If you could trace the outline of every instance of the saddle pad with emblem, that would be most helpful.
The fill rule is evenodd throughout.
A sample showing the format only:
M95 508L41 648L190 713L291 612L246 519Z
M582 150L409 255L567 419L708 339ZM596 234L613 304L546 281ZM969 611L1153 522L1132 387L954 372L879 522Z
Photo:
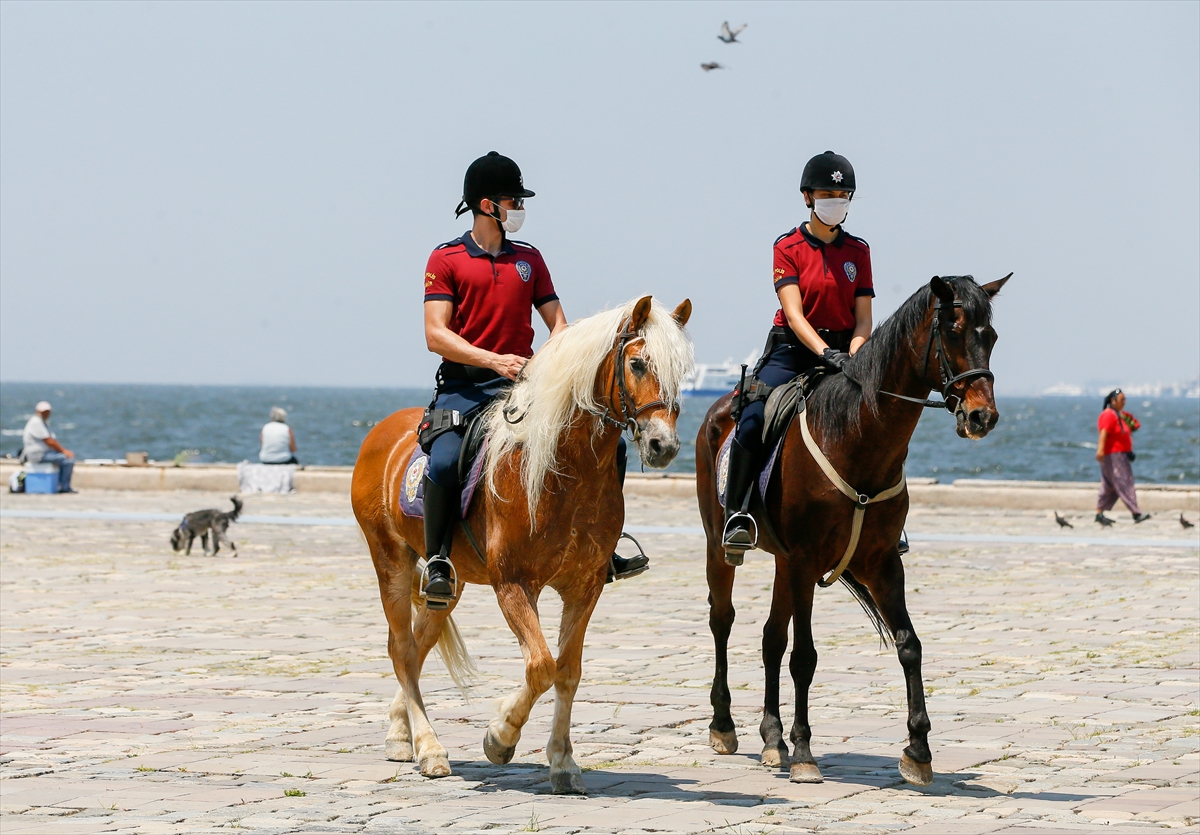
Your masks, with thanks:
M717 461L717 487L718 499L721 506L725 507L727 503L726 493L727 491L730 447L735 433L731 431L719 450ZM782 433L777 440L771 454L759 474L758 481L759 492L761 496L765 495L773 471L785 437Z
M424 477L428 464L428 456L417 446L409 460L402 481L399 502L401 512L408 517L423 518ZM476 488L481 478L487 445L487 438L485 437L475 457L462 489L461 496L461 514L464 519L469 509Z

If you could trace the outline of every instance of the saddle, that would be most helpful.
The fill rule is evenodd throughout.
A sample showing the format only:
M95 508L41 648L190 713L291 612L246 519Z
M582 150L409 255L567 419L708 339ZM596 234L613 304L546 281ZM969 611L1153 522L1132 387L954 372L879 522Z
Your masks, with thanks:
M803 372L791 380L778 386L768 387L755 380L759 397L766 397L763 432L763 448L771 451L759 472L758 484L760 495L765 494L787 430L794 418L804 410L807 399L828 375L828 371L823 367L817 367ZM734 433L730 432L718 453L718 498L723 508L726 503L727 474L729 449Z
M467 420L458 462L458 474L462 486L460 512L465 519L481 476L488 438L486 415L489 410L481 409ZM400 511L408 517L423 518L424 477L428 464L428 457L419 444L414 450L406 467L399 499Z

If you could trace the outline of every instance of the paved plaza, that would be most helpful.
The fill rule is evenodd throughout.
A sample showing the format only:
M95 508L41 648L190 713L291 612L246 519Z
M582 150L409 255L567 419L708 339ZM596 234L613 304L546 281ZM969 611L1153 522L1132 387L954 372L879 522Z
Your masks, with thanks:
M1075 531L1060 531L1042 511L913 508L911 534L980 534L981 543L919 542L906 560L909 608L924 645L935 780L927 789L905 785L895 769L906 736L903 680L893 650L883 648L857 604L841 586L818 593L814 622L820 660L812 691L813 748L826 781L801 786L758 763L763 678L758 641L769 603L774 564L759 551L739 569L730 674L741 751L720 757L707 746L713 652L708 630L703 549L693 500L631 497L628 524L682 530L641 537L654 562L651 573L606 588L589 631L573 736L589 797L551 796L545 754L552 708L549 694L536 705L512 764L494 767L482 756L482 737L496 705L524 676L520 653L488 588L470 587L455 615L481 674L467 703L433 655L423 683L432 721L449 753L455 775L435 782L383 757L387 707L395 691L373 569L355 526L239 523L230 529L241 556L175 555L167 543L173 523L136 517L228 505L228 495L213 493L88 491L76 496L3 496L0 527L1 832L7 833L351 833L470 832L963 833L1139 832L1200 827L1200 551L1166 513L1136 528L1127 519L1105 533L1077 512ZM246 498L248 516L351 517L348 499L333 493ZM130 519L25 518L13 513L46 509L128 514ZM549 641L554 644L557 600L548 592L541 604ZM1014 541L1015 536L1061 536L1049 545ZM1126 544L1096 545L1105 535Z

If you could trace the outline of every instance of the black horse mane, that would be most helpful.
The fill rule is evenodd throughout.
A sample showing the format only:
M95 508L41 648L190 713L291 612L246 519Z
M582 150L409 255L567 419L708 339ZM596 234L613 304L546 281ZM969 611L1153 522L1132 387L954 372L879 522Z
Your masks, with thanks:
M898 355L911 356L914 342L919 337L918 328L925 327L933 296L931 286L927 282L911 296L886 320L879 326L844 368L847 373L834 375L819 386L809 400L808 406L819 431L827 438L857 433L863 404L873 414L878 414L878 394L887 373ZM990 321L991 305L989 295L969 276L941 277L953 288L956 298L962 302L964 317L968 323L977 325Z

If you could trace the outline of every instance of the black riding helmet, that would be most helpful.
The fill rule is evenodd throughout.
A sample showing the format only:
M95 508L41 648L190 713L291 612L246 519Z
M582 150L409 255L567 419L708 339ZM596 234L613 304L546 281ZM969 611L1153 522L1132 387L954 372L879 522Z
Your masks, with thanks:
M511 159L502 155L495 151L491 151L486 155L475 160L468 168L466 172L462 199L455 212L456 217L476 207L481 199L498 197L527 198L535 196L535 192L525 189L521 172L517 164Z
M800 183L800 191L826 190L855 192L856 188L854 169L848 159L831 151L827 151L810 159L805 166Z

